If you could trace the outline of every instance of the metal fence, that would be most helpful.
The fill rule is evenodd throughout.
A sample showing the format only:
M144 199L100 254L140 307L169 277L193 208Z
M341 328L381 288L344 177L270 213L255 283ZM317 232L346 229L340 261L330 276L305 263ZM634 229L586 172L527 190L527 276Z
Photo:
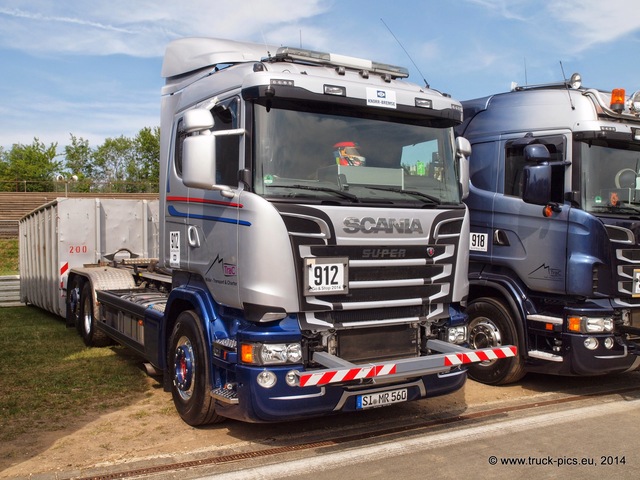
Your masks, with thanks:
M0 181L0 192L19 192L24 193L47 192L55 192L64 194L73 193L158 193L158 180L145 182L109 181L97 181L89 179L74 180L70 178L60 178L62 179L40 181L22 180Z
M24 303L20 302L20 277L17 275L9 275L5 276L0 276L0 307L24 306Z

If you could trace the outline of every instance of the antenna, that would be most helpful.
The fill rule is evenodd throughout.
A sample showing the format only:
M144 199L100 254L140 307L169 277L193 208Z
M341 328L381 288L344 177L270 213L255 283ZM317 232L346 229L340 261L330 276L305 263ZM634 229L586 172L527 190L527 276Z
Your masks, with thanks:
M382 22L405 53L422 78L425 84L426 88L430 88L430 87L427 81L417 65L415 63L405 48L382 18L381 17L381 22Z
M525 85L528 85L527 70L526 57L524 57L524 71L525 81Z
M569 88L563 67L562 61L559 61L563 78L564 83L569 99L572 111L573 110L575 110L575 107L571 97L571 95L569 91Z

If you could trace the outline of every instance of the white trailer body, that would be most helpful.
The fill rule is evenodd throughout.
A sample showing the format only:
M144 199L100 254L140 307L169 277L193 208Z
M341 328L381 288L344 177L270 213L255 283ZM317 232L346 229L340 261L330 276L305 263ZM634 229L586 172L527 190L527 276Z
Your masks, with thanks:
M158 258L158 200L80 198L70 198L60 197L42 206L23 217L19 224L20 253L19 266L21 279L20 294L22 302L35 305L57 315L66 316L66 296L68 274L71 269L88 265L96 265L107 256L126 249L121 255Z

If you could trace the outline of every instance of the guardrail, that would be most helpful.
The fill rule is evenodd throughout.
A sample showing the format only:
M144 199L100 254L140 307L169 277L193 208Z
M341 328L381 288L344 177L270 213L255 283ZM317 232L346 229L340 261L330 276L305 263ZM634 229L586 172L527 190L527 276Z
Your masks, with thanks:
M19 275L7 275L5 276L0 276L0 308L5 307L24 306L25 304L20 301L20 279Z

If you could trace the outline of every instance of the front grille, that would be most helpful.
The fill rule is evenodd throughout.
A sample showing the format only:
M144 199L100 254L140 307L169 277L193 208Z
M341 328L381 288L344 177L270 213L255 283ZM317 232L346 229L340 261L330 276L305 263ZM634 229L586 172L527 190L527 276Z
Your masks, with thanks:
M620 263L617 268L618 280L618 292L624 296L633 296L635 291L634 284L635 271L640 269L640 250L624 249L618 249L616 253L617 258Z
M457 257L465 209L455 209L423 213L421 218L426 241L422 244L417 244L415 236L401 232L381 232L362 239L362 245L352 245L337 244L336 223L340 221L318 208L297 205L279 204L278 208L286 222L293 251L298 255L297 269L300 286L299 296L302 312L334 327L364 327L378 323L390 324L442 318L448 315L447 305L453 301ZM316 296L304 294L309 290L306 284L306 258L348 258L347 274L348 290L343 293L328 293ZM403 244L401 238L406 238L407 244ZM377 243L371 242L374 238L379 239Z
M316 317L325 321L342 324L356 322L362 322L375 320L384 321L395 319L417 319L426 318L429 314L429 307L422 305L421 306L399 307L395 307L372 309L365 309L349 311L338 311L320 312L316 313Z

